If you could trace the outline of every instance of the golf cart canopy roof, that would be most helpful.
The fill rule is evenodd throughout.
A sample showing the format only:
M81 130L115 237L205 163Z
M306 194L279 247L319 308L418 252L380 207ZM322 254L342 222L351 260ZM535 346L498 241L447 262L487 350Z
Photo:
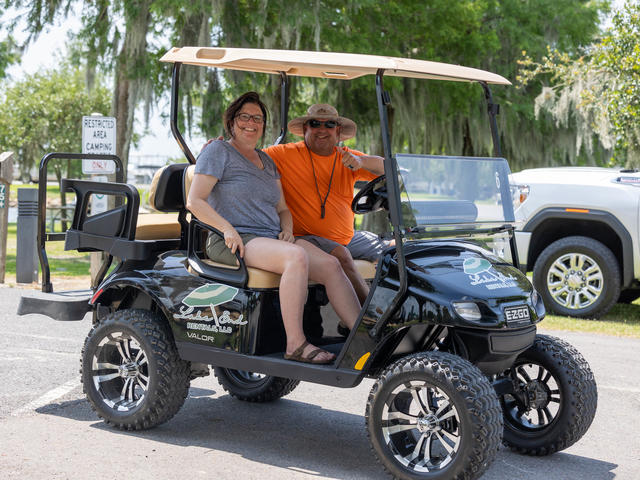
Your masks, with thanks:
M160 60L166 62L275 74L283 72L288 75L348 80L366 75L375 75L379 69L384 70L384 76L391 76L458 81L481 82L489 84L511 85L509 81L500 75L477 69L431 61L372 55L326 52L231 48L199 47L182 47L169 50Z

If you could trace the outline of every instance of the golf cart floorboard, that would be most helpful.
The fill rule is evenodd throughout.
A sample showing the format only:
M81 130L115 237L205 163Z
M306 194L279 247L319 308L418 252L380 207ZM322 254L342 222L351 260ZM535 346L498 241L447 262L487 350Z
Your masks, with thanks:
M298 362L284 359L284 352L270 354L259 356L238 353L230 350L224 350L183 342L176 342L180 357L189 361L209 364L213 366L241 370L304 381L346 388L353 387L359 384L362 378L362 372L357 370L336 368L336 363L322 365ZM334 352L340 351L342 344L336 345L323 345L324 349Z
M47 316L55 320L64 321L77 321L82 320L90 309L89 302L93 293L89 288L88 290L82 290L64 291L47 293L39 291L33 291L25 293L21 296L20 302L18 308L18 315L35 314L39 314Z

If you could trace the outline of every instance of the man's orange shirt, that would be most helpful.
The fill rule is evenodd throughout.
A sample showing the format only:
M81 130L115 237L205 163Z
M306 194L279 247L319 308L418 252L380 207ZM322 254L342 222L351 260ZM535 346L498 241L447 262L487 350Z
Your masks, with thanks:
M354 233L354 215L351 209L355 182L359 180L371 181L376 175L364 169L353 171L343 166L341 152L336 148L331 156L322 156L312 153L302 140L301 142L284 144L269 147L264 150L275 162L280 173L285 200L293 218L293 232L294 236L313 235L323 237L344 245L349 243ZM336 151L337 155L331 187L325 206L325 218L321 219L321 200L316 189L313 170L314 168L320 195L323 200L329 188L329 182ZM359 151L348 149L353 155L365 155ZM313 159L313 169L311 164L310 155Z

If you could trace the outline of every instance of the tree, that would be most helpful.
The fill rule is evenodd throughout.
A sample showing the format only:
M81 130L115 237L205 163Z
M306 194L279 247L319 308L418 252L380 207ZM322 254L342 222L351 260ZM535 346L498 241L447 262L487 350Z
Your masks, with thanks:
M6 79L6 69L12 64L16 63L19 59L19 51L13 37L9 36L5 39L0 41L0 80Z
M613 16L613 25L602 38L585 49L583 56L576 58L557 49L552 49L538 62L527 56L522 62L521 84L526 85L538 78L544 85L541 93L536 99L536 113L548 112L559 126L576 125L577 130L576 149L584 148L589 154L594 149L594 135L604 149L616 152L611 162L624 163L628 166L640 167L640 130L637 125L640 118L640 5L630 1Z
M15 152L17 165L22 179L29 179L31 170L37 165L40 158L47 152L81 152L81 120L83 115L88 115L94 112L107 112L109 108L109 91L98 82L90 94L86 89L84 72L63 64L58 70L45 71L28 76L12 84L0 94L0 145ZM58 178L62 176L62 165L58 164L55 167Z

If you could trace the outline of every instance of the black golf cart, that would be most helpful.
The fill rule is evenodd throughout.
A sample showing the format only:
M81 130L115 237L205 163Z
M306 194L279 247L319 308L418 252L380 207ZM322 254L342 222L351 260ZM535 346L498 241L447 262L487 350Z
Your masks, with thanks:
M494 458L501 442L522 453L542 456L569 447L583 436L594 418L597 401L596 383L588 364L572 346L556 338L536 334L536 325L544 316L543 302L519 268L513 236L514 217L508 182L509 167L500 150L490 84L506 85L510 82L497 75L475 69L418 60L336 53L187 47L171 49L161 60L173 63L171 128L188 161L163 167L154 177L149 203L161 214L138 215L139 193L131 185L64 179L63 188L77 195L73 224L63 235L45 231L46 185L40 182L39 241L43 293L23 297L19 313L41 313L60 320L80 320L91 310L94 322L82 352L82 382L89 402L103 421L120 429L147 429L173 418L186 399L191 378L208 374L210 364L224 389L242 401L268 402L290 393L301 380L346 388L358 385L365 377L375 379L365 412L368 434L380 462L398 479L467 479L480 477ZM239 256L237 268L210 262L204 253L203 238L214 230L186 212L185 200L196 163L177 126L180 68L185 64L276 74L282 78L281 131L277 144L286 138L289 75L348 80L368 74L375 77L386 175L367 184L354 199L353 210L359 213L387 209L396 245L382 252L376 264L358 261L358 267L372 285L355 327L346 337L326 334L331 315L323 288L310 283L304 323L309 340L338 355L331 365L300 364L283 359L285 339L278 301L279 275L246 267ZM384 76L392 76L479 83L485 92L496 157L487 158L392 154L387 109L391 100L383 85ZM64 240L66 250L106 252L107 258L92 289L85 293L53 292L45 246L51 240ZM115 196L115 207L102 213L91 214L91 194ZM40 179L46 179L47 164L54 158L81 159L88 155L52 153L42 158ZM118 157L94 157L114 161L119 176L123 169Z

